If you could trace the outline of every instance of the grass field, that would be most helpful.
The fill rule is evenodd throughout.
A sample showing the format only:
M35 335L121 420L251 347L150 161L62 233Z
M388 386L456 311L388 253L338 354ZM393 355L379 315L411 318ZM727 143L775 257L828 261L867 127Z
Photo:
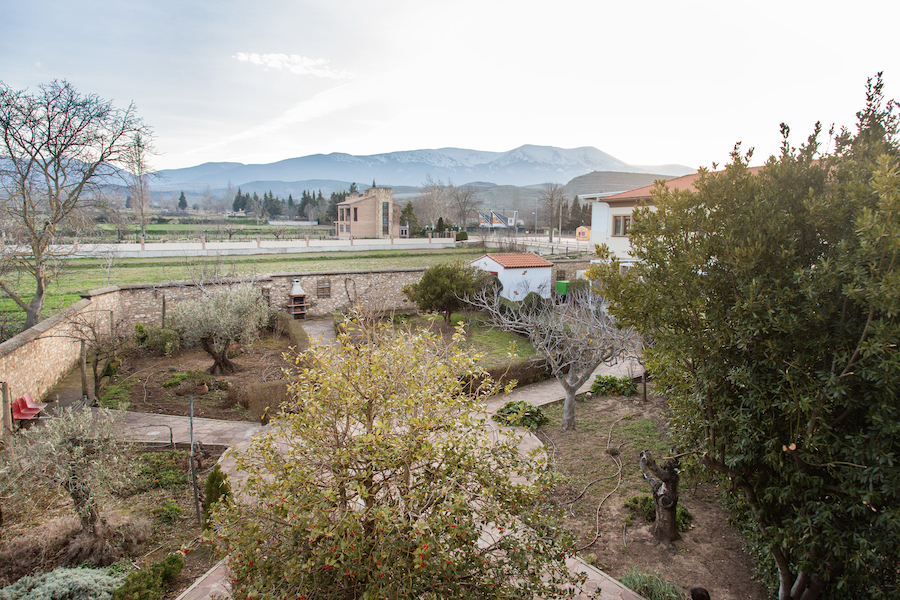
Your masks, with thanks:
M106 286L190 280L203 270L207 271L217 266L222 271L236 276L263 275L274 273L292 273L425 267L455 260L470 260L480 257L485 251L473 248L447 248L432 250L407 250L356 252L351 251L271 255L235 255L218 257L164 258L131 258L116 260L108 272L102 260L93 258L66 260L59 274L52 282L47 293L44 317L51 315L79 300L77 293ZM34 281L21 276L17 285L15 279L6 279L27 302L34 290ZM0 314L14 314L20 311L8 297L0 298Z

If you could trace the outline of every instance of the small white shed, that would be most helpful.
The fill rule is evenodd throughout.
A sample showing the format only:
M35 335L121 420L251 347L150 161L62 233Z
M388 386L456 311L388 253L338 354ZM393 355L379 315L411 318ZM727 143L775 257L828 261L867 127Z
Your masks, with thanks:
M488 254L470 262L474 266L497 275L503 287L501 296L515 302L522 301L529 292L536 292L546 299L551 298L552 263L543 259L533 253L503 253L499 254Z

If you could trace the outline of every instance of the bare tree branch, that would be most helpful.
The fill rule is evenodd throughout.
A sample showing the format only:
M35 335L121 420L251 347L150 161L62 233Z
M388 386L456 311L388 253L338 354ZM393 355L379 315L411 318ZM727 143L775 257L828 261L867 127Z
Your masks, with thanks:
M633 328L620 328L604 308L604 299L589 288L571 291L563 305L544 302L532 305L516 305L501 298L499 289L494 288L478 293L472 301L473 306L484 312L493 326L526 336L534 347L549 363L551 371L564 387L566 395L563 411L563 430L575 429L574 411L576 391L591 375L600 364L615 364L619 358L634 351L638 336Z

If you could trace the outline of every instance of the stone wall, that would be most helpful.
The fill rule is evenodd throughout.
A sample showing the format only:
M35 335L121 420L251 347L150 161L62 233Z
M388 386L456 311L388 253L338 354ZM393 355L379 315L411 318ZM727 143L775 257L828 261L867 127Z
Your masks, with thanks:
M102 325L113 324L121 332L130 333L137 321L146 325L163 326L165 314L181 301L199 296L201 292L196 285L167 283L108 287L84 293L83 299L68 309L0 345L0 380L8 383L14 399L27 391L37 399L43 398L77 364L79 357L79 341L72 336L71 321L72 317ZM405 299L401 290L404 285L419 282L425 268L371 271L340 271L309 273L277 273L253 282L268 296L271 309L284 311L294 279L299 280L310 302L308 316L321 316L358 304L378 312L415 309L415 305ZM564 260L554 262L552 279L574 279L576 272L586 269L590 263L586 260Z
M35 399L42 399L79 363L80 345L70 325L73 319L94 323L101 327L112 326L128 335L136 323L163 326L165 314L182 300L199 297L201 290L193 284L166 283L108 287L87 292L78 303L0 345L0 382L8 383L13 399L29 391ZM338 309L359 304L377 311L410 310L416 308L404 298L401 289L405 284L419 282L425 268L395 270L304 273L281 273L262 278L253 282L267 295L274 310L284 310L294 279L300 279L310 304L309 316L327 315Z

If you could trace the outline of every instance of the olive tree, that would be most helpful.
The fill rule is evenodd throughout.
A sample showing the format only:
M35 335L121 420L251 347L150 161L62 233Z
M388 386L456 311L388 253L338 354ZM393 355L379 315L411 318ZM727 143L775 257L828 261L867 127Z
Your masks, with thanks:
M71 249L59 245L59 236L67 232L77 232L90 222L89 210L111 208L105 197L106 185L121 183L117 165L123 163L136 137L149 139L150 131L137 116L133 105L120 109L92 94L82 95L68 82L54 81L40 87L36 94L13 90L0 81L0 202L3 227L8 236L0 258L0 289L26 313L23 331L39 321L47 288L55 275L54 262ZM18 285L9 278L23 274L34 280L33 287ZM31 301L25 299L23 289L31 292Z
M656 210L638 209L630 234L632 252L639 262L622 277L615 262L593 270L611 301L611 311L624 321L651 332L655 343L647 351L650 367L669 399L670 431L687 460L721 478L732 512L760 559L761 570L781 600L809 600L817 598L897 598L900 594L897 550L900 546L900 350L900 149L897 142L897 104L883 102L880 76L869 84L866 107L859 114L858 130L839 132L833 152L818 152L818 128L800 148L791 147L786 126L782 151L755 174L747 168L748 156L735 149L731 163L719 172L702 172L693 192L656 188Z
M293 400L245 450L237 454L237 467L247 479L238 485L230 503L217 504L212 532L231 569L235 597L275 598L556 598L566 595L566 587L574 583L564 561L573 551L570 536L557 526L560 515L546 504L543 496L553 477L542 458L520 455L516 437L497 432L481 414L483 398L497 391L497 385L477 367L479 356L462 351L463 331L458 331L451 345L427 332L404 333L360 322L364 340L354 344L347 335L340 336L337 345L319 345L298 356L289 387Z
M129 480L131 466L129 446L120 423L100 408L96 411L63 409L46 424L23 432L4 450L12 468L6 475L15 477L17 485L6 490L9 497L4 499L4 504L31 503L41 495L30 491L48 485L68 495L81 525L81 536L86 543L72 545L70 552L79 552L67 558L74 563L98 558L104 553L105 523L100 505L110 492Z
M259 289L249 283L241 283L232 286L225 284L201 287L201 298L180 301L171 313L169 326L178 332L184 346L200 345L215 361L209 369L210 374L227 374L235 372L237 367L227 355L231 342L251 343L257 339L260 331L268 322L269 308Z

